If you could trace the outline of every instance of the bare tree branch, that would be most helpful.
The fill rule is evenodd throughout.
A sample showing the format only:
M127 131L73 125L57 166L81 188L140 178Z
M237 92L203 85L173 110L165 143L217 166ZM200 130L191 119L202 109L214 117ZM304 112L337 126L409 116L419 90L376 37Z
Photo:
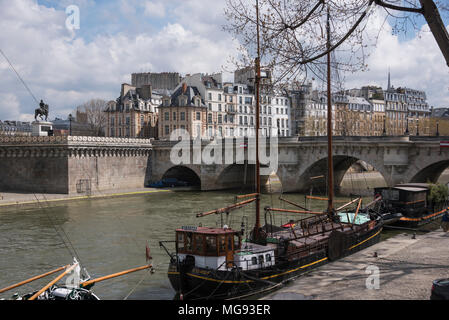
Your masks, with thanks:
M375 0L376 5L378 5L387 8L399 11L402 11L415 13L419 13L423 14L424 10L423 8L416 8L399 6L387 3L381 0Z

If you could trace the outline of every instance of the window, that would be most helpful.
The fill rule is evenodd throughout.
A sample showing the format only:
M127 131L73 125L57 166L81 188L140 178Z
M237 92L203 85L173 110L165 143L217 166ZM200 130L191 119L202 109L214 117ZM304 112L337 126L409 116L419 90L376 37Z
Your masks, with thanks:
M167 124L165 127L165 133L167 136L170 132L169 127Z
M260 255L258 256L259 264L263 264L264 262L264 256L262 255Z
M208 123L212 123L212 114L208 114Z
M114 122L115 118L112 117L111 120L111 126L114 126Z
M257 257L252 257L251 262L252 260L252 265L257 265Z
M220 94L218 94L218 101L222 101L222 95Z
M185 120L185 112L181 112L180 114L182 114L180 116L181 120Z
M220 111L221 113L222 109L222 105L220 104L218 104L218 111Z
M193 241L192 237L192 233L186 233L185 236L185 247L186 251L192 251Z
M208 99L211 100L212 100L212 93L208 93Z
M267 262L271 262L271 253L270 255L269 253L265 255L266 259Z
M201 113L200 112L196 112L196 120L201 120Z
M173 112L173 120L176 120L176 112Z
M169 112L165 112L164 115L164 120L168 121L169 119Z
M130 117L126 117L126 125L130 125Z
M195 247L194 251L197 253L202 254L203 252L203 236L198 234L195 234L194 237L194 243Z
M222 115L220 115L222 114L218 115L218 123L221 124L222 122Z
M178 251L184 251L184 233L178 232L177 235L177 239Z
M228 235L227 238L228 247L228 251L232 251L232 239L233 239L232 235Z
M221 235L222 236L218 236L218 245L219 253L225 253L226 249L226 247L225 236Z

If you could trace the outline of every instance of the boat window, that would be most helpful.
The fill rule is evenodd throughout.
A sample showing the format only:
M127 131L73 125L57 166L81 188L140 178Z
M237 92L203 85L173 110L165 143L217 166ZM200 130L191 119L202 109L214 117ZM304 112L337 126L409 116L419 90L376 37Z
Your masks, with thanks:
M186 251L192 251L192 233L186 233L186 243L185 241L186 245Z
M178 251L184 251L184 233L180 232L179 232L177 234L177 241L178 247Z
M271 261L271 254L267 253L269 254L266 254L266 261L269 262Z
M252 263L253 265L257 265L257 257L252 257Z
M259 261L259 264L263 264L264 262L264 256L263 255L259 255L258 257Z
M202 254L203 252L203 236L198 234L194 235L195 246L195 250L194 251L199 254Z
M385 189L383 190L382 191L382 197L386 200L396 201L399 200L399 192L398 190L390 189Z
M240 237L237 235L235 235L234 238L234 248L236 249L240 249L241 246L240 241Z
M233 240L232 235L228 235L227 237L228 247L228 251L232 251L233 250L232 246L232 242Z
M225 239L224 235L222 235L218 237L218 243L219 249L219 253L224 253L226 249L226 246Z
M214 236L206 236L206 252L210 254L216 254L217 252L216 241L216 237Z

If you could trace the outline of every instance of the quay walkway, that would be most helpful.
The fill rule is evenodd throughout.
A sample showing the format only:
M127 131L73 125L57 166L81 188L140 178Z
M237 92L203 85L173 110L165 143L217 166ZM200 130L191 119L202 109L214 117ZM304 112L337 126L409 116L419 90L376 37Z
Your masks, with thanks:
M0 192L0 208L4 207L19 206L30 206L37 205L40 203L51 203L65 201L73 201L91 199L112 197L127 196L146 194L165 192L171 192L172 190L167 189L145 188L134 188L136 189L109 190L98 192L93 192L90 194L60 194L20 193ZM180 191L180 188L176 189Z
M402 233L352 255L320 267L296 279L282 288L262 298L262 300L408 300L429 300L431 292L432 281L439 278L449 278L449 232L445 233L440 229L427 233L417 233L414 240L412 234ZM374 278L377 273L379 277L377 290Z

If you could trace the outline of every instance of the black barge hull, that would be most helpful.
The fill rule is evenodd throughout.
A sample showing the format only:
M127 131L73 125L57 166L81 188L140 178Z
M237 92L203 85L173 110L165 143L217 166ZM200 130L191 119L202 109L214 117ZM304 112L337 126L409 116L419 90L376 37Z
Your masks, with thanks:
M249 297L262 295L279 287L285 282L294 278L312 269L328 263L330 259L326 250L323 250L296 260L275 263L274 267L261 269L242 271L235 269L228 271L223 271L198 268L194 267L190 270L186 272L180 272L181 267L174 260L169 264L168 276L172 286L180 296L181 299L244 299ZM340 257L347 256L364 249L379 242L382 229L382 225L378 225L367 233L360 237L351 241L349 246Z

